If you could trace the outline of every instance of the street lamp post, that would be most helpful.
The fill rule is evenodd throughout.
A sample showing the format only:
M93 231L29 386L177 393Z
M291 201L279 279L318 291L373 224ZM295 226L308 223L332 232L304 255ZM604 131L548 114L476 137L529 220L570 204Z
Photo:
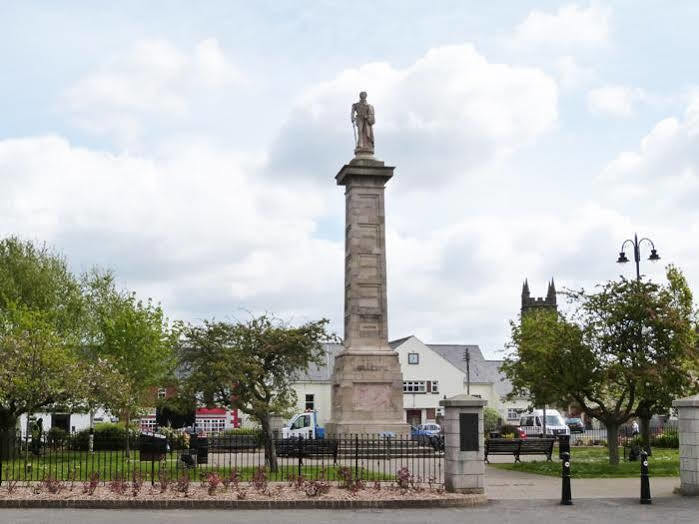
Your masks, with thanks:
M625 252L625 248L627 244L632 244L634 251L634 259L636 267L636 278L640 283L640 262L641 258L640 253L640 247L643 242L647 242L651 247L651 253L648 259L653 262L660 260L660 256L658 254L653 242L649 239L644 237L639 240L635 233L633 240L629 239L625 240L622 244L617 263L623 264L629 262Z

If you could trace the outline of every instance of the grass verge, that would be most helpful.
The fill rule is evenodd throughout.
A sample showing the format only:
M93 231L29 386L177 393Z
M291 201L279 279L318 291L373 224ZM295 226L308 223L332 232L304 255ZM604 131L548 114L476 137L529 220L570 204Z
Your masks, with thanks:
M620 464L611 466L608 462L608 449L603 447L571 447L571 478L613 478L636 477L640 475L640 461L629 462L620 457ZM651 476L664 477L679 476L679 453L677 449L654 448L649 459L649 472ZM560 461L556 460L549 462L545 460L530 461L518 463L491 463L490 465L496 468L552 476L561 476L561 466Z

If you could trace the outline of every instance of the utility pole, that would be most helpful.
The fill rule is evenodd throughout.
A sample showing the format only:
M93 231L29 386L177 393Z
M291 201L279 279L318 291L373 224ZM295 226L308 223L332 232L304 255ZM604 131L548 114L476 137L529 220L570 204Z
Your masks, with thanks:
M469 348L466 348L464 352L464 357L462 358L466 361L467 373L467 395L470 395L470 353Z

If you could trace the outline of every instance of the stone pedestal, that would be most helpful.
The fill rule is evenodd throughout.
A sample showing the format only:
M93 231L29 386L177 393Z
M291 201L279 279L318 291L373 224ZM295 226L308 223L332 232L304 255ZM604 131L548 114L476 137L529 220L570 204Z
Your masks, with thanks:
M680 484L680 491L683 495L694 496L699 496L699 395L673 401L673 407L678 408L679 418L679 430Z
M444 407L445 414L443 424L443 428L445 435L445 487L448 492L465 493L485 493L484 474L485 469L484 460L484 428L483 411L486 401L469 395L462 394L440 401L440 406Z
M331 419L327 426L328 434L396 432L402 434L409 434L409 426L403 422L403 384L398 355L388 344L387 321L384 192L385 183L392 177L394 168L368 156L358 156L340 170L336 177L337 184L345 187L346 205L345 254L344 349L336 357L332 380L332 408Z

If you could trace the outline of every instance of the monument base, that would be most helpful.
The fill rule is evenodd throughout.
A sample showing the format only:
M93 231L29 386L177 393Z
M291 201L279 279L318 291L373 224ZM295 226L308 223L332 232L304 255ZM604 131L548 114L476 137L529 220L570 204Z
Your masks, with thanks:
M326 426L326 434L331 435L338 435L354 433L373 433L392 432L398 434L410 434L410 426L403 421L403 388L402 375L397 353L388 348L367 350L345 350L336 356L332 384L332 418Z

